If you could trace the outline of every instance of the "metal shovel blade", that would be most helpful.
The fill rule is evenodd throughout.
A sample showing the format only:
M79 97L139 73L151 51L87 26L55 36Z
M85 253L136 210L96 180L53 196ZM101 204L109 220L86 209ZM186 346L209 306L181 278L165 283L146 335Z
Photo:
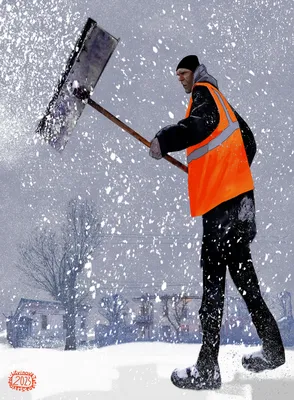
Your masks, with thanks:
M63 150L86 104L82 99L75 96L74 91L77 87L82 86L87 92L92 93L96 85L98 80L117 45L119 40L114 37L97 25L95 21L89 18L69 58L64 71L59 81L58 86L47 108L45 115L40 121L37 127L36 132L42 136L52 147L59 151Z

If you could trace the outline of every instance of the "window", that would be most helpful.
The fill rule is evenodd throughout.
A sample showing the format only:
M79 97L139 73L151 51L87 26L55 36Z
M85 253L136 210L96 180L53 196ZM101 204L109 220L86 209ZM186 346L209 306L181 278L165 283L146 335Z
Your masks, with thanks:
M181 324L180 329L183 333L189 333L189 325L185 324Z
M86 317L85 316L81 316L80 328L82 329L86 329Z
M41 329L46 330L48 325L48 319L47 315L41 315Z

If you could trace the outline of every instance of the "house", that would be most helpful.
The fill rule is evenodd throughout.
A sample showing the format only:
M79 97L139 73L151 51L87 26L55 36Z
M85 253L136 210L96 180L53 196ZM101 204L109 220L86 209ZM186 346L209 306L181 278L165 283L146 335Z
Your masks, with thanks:
M201 304L202 297L198 295L187 295L181 296L174 294L157 295L143 294L140 296L132 298L134 317L133 323L137 338L137 340L151 340L172 341L176 340L191 342L201 342L202 338L202 330L198 312ZM222 343L242 343L255 344L259 342L258 337L244 302L239 297L231 296L226 296L224 315L222 323L221 334Z
M161 341L172 342L176 341L200 343L202 340L202 331L199 316L199 309L201 305L202 296L196 295L180 295L169 293L170 294L138 293L136 297L131 296L125 298L128 302L124 315L118 315L116 323L111 326L108 320L99 312L98 301L94 303L88 318L88 322L89 326L93 326L93 339L91 344L101 347L109 344L142 341ZM225 304L221 332L221 340L223 344L243 343L248 344L259 344L259 339L245 304L241 297L227 295L225 299Z
M65 337L65 322L64 320L65 310L60 302L52 301L37 300L21 298L14 314L9 316L6 323L7 327L7 341L14 347L56 347L64 345ZM76 336L78 344L79 343L88 341L86 332L87 326L87 317L89 310L89 306L81 306L76 320Z
M138 337L139 340L155 340L172 341L176 338L177 334L181 336L181 340L190 339L200 341L200 327L198 315L196 311L199 307L200 296L183 296L183 298L173 294L167 295L159 295L157 296L146 294L132 299L138 305L134 309L136 315L134 319L134 323L137 329ZM177 309L173 309L173 298L178 304ZM173 321L174 328L172 327L170 321ZM178 333L176 333L175 327L178 327Z

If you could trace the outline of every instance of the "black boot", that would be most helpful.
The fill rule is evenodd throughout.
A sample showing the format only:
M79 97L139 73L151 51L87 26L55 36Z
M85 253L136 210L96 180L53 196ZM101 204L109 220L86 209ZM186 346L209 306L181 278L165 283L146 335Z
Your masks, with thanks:
M277 352L274 346L271 350L265 347L261 350L250 355L244 355L242 359L242 364L244 368L252 372L261 372L265 370L272 370L284 364L285 362L285 353L283 347Z
M186 368L182 369L175 369L171 376L171 380L173 384L179 388L185 389L200 390L213 390L221 388L221 379L220 370L217 362L213 367L209 367L205 369L199 368L195 365L191 367Z

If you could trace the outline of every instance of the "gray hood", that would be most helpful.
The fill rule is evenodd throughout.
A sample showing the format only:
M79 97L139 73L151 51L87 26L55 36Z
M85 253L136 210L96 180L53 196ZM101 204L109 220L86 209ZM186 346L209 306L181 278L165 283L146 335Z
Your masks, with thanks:
M211 75L208 73L206 68L204 64L200 64L196 69L194 75L194 83L201 82L207 82L213 85L218 88L218 84L216 79Z

